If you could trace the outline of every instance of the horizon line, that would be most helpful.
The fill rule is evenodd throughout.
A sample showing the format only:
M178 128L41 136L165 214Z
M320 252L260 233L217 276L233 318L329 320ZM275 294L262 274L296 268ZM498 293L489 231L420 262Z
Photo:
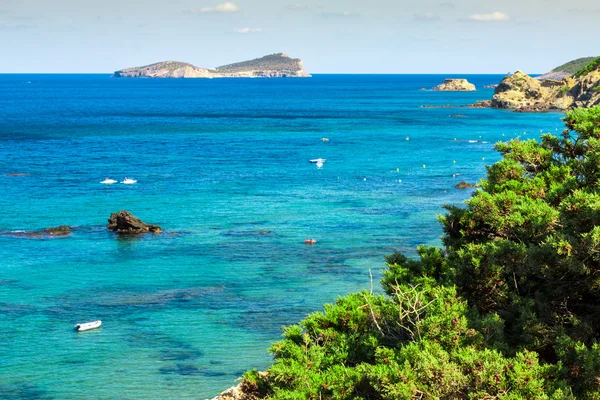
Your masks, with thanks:
M401 73L399 72L316 72L312 73L308 72L312 75L462 75L507 75L507 72L478 72L474 73L468 72L442 72L428 73L406 72ZM0 75L113 75L115 72L0 72ZM141 77L133 79L185 79L192 80L205 79L203 78L156 78ZM233 79L254 78L252 77L234 77L230 78L220 78L223 79ZM541 75L544 73L528 73L528 75ZM131 79L133 78L122 78L125 79ZM270 80L274 78L266 78ZM513 72L509 72L511 75Z

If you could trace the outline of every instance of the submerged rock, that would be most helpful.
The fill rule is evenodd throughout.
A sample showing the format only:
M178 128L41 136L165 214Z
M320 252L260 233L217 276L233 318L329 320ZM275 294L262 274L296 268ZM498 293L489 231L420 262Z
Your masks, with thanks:
M419 106L422 108L452 108L452 105L450 104L446 104L444 105L425 105Z
M70 234L71 233L71 229L67 226L66 225L62 225L57 227L51 228L47 228L43 230L43 233L47 235L54 236L65 236Z
M62 225L57 227L47 228L41 230L27 231L10 231L0 232L1 235L17 237L22 238L41 238L64 237L71 235L71 228L65 225Z
M477 187L475 186L477 185L469 183L465 181L463 181L455 185L455 188L464 189Z
M151 233L162 233L162 228L156 225L147 224L140 219L134 216L129 212L125 210L122 210L116 213L112 213L108 220L108 230L123 233L133 234L150 232Z
M8 173L4 175L8 177L22 177L29 176L29 174L27 173Z
M446 79L443 83L433 88L432 90L443 91L475 91L476 89L475 85L471 84L465 79Z

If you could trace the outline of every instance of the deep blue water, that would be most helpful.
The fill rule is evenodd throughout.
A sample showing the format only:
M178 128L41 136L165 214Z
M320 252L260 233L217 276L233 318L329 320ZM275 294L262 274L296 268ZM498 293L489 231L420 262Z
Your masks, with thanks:
M460 181L476 182L485 175L485 166L499 160L492 143L516 137L531 138L562 128L561 113L523 114L500 110L457 108L425 108L421 105L461 105L492 97L491 88L469 93L420 91L440 83L447 75L318 75L311 79L149 80L121 80L102 75L0 75L0 232L31 230L65 224L76 227L70 237L58 239L28 239L1 234L0 244L0 399L77 399L83 395L96 399L195 399L211 397L233 384L245 369L267 367L271 360L266 350L280 335L280 327L297 321L338 296L370 287L369 271L379 280L385 255L397 250L413 255L418 244L440 245L441 229L435 219L444 204L460 204L471 192L453 188ZM109 214L125 208L147 222L162 225L166 234L136 238L119 236L105 231ZM103 319L100 330L77 334L72 331L74 323ZM500 82L500 75L464 76L478 86ZM98 183L105 178L136 178L138 184L105 186ZM307 161L319 157L328 159L321 169ZM317 245L304 245L305 238L317 239Z

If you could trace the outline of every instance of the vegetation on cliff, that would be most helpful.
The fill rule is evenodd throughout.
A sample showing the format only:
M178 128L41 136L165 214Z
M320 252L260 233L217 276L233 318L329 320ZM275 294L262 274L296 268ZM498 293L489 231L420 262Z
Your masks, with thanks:
M574 78L579 78L584 76L592 72L597 69L600 65L600 57L593 59L590 63L584 66L576 72L573 75Z
M251 371L245 374L241 387L248 397L282 399L409 399L413 398L444 399L600 399L600 145L600 107L569 111L565 119L566 129L560 136L544 135L539 142L514 140L496 145L504 159L487 169L487 178L464 207L448 206L446 215L439 218L444 230L443 243L445 248L419 247L419 260L411 260L398 253L386 257L387 267L381 283L386 294L374 294L370 290L348 295L295 325L285 328L282 341L273 344L274 365L265 373Z
M293 73L298 70L298 66L303 62L299 59L294 59L289 57L284 53L278 53L251 60L222 66L215 68L215 71L219 73L227 73L234 74L249 70L271 70L286 71L289 73Z
M566 72L570 74L574 74L594 61L598 57L584 57L574 60L570 61L551 70L550 72Z

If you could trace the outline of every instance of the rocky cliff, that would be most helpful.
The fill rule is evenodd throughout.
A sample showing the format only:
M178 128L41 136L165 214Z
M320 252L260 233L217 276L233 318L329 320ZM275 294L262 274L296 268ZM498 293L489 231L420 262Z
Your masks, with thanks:
M495 108L501 108L514 109L518 111L534 111L563 110L580 107L585 108L600 105L600 57L577 73L559 80L546 80L542 81L535 79L520 71L503 79L496 89L490 103L479 102L474 106L483 106L488 105Z
M283 53L277 53L252 60L226 65L212 69L200 68L187 63L170 61L157 63L140 67L128 68L121 70L115 72L113 76L123 78L213 78L258 77L310 77L309 73L305 71L301 60L292 58Z
M471 84L465 79L446 79L443 83L433 88L432 90L443 91L475 91L476 89L475 85Z

